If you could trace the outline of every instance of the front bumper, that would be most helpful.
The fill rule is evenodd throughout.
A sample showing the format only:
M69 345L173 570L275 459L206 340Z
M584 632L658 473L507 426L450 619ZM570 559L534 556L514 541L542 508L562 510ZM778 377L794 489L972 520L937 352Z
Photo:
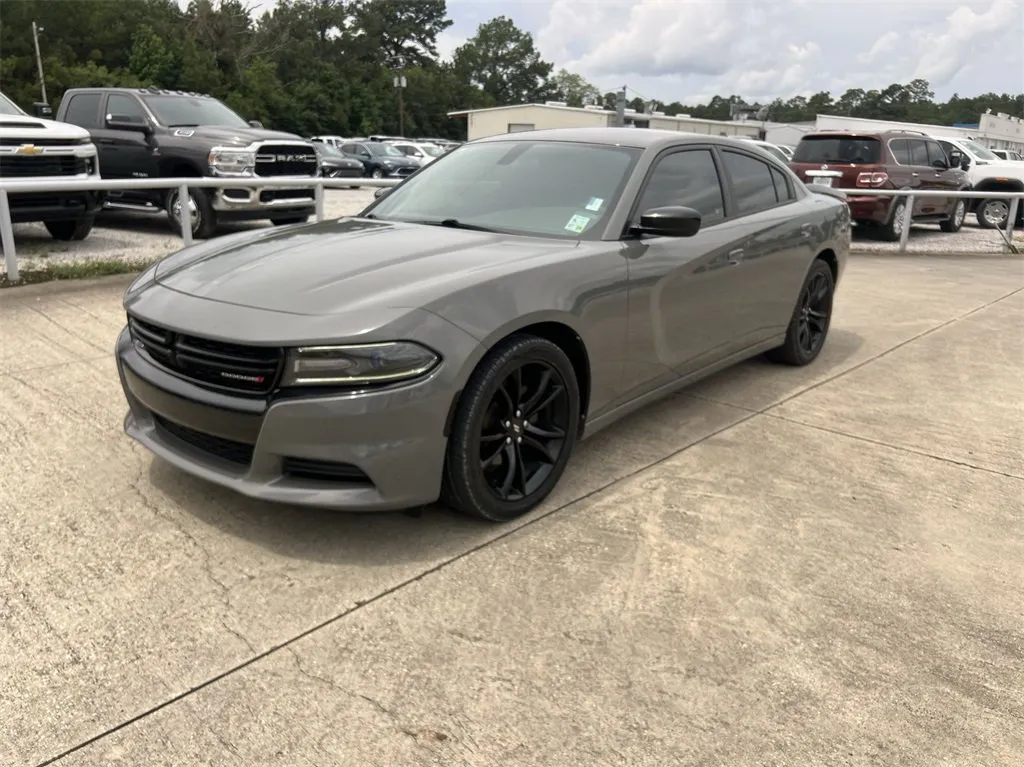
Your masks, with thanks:
M106 196L104 191L94 192L33 192L9 193L9 199L12 223L77 219L96 215L102 207Z
M272 399L268 402L215 393L179 378L156 365L136 349L126 328L116 340L116 361L129 408L124 424L126 433L154 453L188 473L259 500L352 511L382 511L414 507L438 500L447 443L445 426L454 395L452 373L443 366L424 379L402 386L356 394L325 393L321 395ZM332 472L330 479L315 479L328 469Z
M219 213L229 215L233 213L242 215L264 213L268 214L281 210L307 209L311 212L315 207L315 188L286 187L276 186L268 179L265 185L254 187L230 187L230 179L225 179L225 186L216 189L212 197L212 207Z

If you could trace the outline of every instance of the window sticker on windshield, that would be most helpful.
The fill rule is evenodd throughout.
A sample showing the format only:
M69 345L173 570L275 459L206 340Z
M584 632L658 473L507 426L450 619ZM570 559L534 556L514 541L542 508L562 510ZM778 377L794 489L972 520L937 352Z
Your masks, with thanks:
M587 205L585 206L587 210L594 212L598 212L601 208L603 204L604 200L602 198L592 197L589 201Z
M575 214L567 223L564 228L568 231L578 234L583 232L591 221L589 217L583 215Z

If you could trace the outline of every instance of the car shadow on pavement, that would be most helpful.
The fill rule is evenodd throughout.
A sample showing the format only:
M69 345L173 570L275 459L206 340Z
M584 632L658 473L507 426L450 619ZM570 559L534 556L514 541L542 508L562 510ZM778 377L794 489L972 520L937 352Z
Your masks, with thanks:
M818 364L805 369L773 364L758 356L638 411L578 445L565 475L547 501L536 511L510 524L495 525L434 505L407 512L356 513L316 509L258 501L194 477L157 458L152 458L148 473L151 484L177 508L229 536L243 539L287 558L327 563L385 566L401 562L427 562L448 559L516 529L520 525L594 493L749 416L760 407L790 397L850 366L849 360L860 348L864 340L855 333L835 328Z

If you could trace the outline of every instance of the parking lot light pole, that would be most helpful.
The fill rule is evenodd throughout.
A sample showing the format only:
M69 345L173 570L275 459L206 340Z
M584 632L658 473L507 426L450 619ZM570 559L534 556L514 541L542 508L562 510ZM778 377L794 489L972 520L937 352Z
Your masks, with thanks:
M32 23L32 29L36 60L41 90L42 102L49 104L47 97L43 67L42 63L38 36L40 32L44 31L44 28L39 27L34 20Z
M398 58L398 73L394 76L393 81L394 86L398 93L399 131L399 135L404 138L404 97L403 92L407 85L407 80L403 73L404 65L404 59Z

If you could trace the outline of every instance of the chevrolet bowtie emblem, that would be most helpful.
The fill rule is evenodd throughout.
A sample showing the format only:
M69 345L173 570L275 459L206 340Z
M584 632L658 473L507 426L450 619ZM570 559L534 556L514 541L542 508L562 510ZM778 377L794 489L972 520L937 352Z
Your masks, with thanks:
M15 149L15 154L22 155L28 155L32 156L42 154L44 150L43 149L32 144L24 144Z

